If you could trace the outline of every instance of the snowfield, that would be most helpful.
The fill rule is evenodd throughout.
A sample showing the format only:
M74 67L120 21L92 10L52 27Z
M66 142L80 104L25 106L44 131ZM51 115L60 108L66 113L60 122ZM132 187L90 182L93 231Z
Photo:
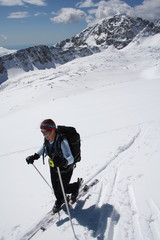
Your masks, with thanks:
M30 72L13 79L10 71L10 79L0 86L0 122L1 150L0 155L1 159L0 178L1 203L0 212L0 240L19 240L30 239L28 233L32 231L51 209L55 200L54 195L36 171L32 165L27 165L25 158L38 150L43 143L43 138L39 128L41 121L46 118L53 118L58 125L74 125L81 135L82 143L82 161L78 163L72 179L76 181L77 177L84 177L84 184L96 178L100 181L70 210L77 239L82 240L160 240L160 193L159 188L160 176L159 172L160 166L160 45L160 34L144 39L136 40L125 48L119 51L112 47L104 51L85 58L80 58L54 69ZM68 240L75 239L72 230L66 211L61 210L60 214L56 214L53 223L46 231L39 230L31 239L36 240L55 240L62 239ZM34 163L50 184L49 168L47 162L44 166L41 159Z

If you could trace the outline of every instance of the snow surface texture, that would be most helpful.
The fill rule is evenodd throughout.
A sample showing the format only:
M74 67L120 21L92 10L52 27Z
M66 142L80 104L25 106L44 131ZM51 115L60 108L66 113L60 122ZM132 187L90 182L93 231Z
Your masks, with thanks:
M39 129L40 122L46 118L53 118L57 124L74 125L81 134L82 142L82 161L78 164L73 176L73 181L82 176L87 183L93 178L98 178L99 182L71 211L72 219L77 238L81 240L97 239L102 240L160 240L160 194L158 186L160 179L159 171L160 167L160 68L160 34L152 37L133 42L124 49L119 51L112 47L103 52L81 59L77 59L55 69L30 72L15 78L11 78L1 85L0 104L1 125L0 123L1 149L0 187L1 191L0 224L0 240L19 240L36 225L52 208L55 198L48 187L32 166L26 164L25 158L37 151L44 141ZM62 210L57 217L57 221L45 232L40 231L32 238L36 240L53 239L57 240L62 239L70 240L74 238L68 217ZM35 163L46 179L50 183L49 170L46 158L46 166L40 160Z

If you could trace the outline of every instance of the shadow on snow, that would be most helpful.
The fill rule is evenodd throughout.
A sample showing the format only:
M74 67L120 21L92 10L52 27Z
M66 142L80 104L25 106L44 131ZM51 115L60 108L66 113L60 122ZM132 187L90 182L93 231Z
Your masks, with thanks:
M70 211L72 219L74 219L75 218L80 225L85 227L86 228L90 231L92 231L92 236L98 239L99 240L104 240L104 235L107 230L109 238L109 239L113 239L114 229L114 225L118 223L120 217L119 213L115 210L113 206L108 204L103 204L100 208L95 205L93 205L88 208L83 209L86 199L84 200L79 200L74 209L71 208ZM57 223L57 226L61 226L65 221L66 223L69 219L68 217L64 219L60 219ZM63 210L66 211L66 210L67 209Z

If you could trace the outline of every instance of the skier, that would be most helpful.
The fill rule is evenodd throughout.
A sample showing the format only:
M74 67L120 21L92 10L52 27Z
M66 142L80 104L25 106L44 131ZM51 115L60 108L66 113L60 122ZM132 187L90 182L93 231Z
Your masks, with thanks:
M55 203L53 207L53 212L55 213L59 211L64 202L64 199L57 170L57 167L59 167L64 187L65 193L70 194L71 194L71 199L73 202L77 200L76 199L79 193L79 189L83 180L80 178L78 178L77 182L71 183L70 182L73 173L74 165L74 159L72 154L70 148L68 141L64 138L60 143L59 139L59 135L57 132L57 130L55 122L51 119L46 119L41 123L40 128L43 135L45 139L44 144L36 154L26 157L26 162L29 164L33 164L34 160L38 160L41 156L45 154L45 155L49 156L50 173L52 186L53 187L56 199ZM58 150L57 146L58 142L60 146L60 150Z

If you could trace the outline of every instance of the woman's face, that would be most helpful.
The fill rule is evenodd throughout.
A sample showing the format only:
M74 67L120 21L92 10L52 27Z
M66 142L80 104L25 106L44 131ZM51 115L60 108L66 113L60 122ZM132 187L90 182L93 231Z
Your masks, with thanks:
M42 129L41 131L45 138L45 139L50 141L51 143L55 138L55 134L56 136L55 129L51 130Z

